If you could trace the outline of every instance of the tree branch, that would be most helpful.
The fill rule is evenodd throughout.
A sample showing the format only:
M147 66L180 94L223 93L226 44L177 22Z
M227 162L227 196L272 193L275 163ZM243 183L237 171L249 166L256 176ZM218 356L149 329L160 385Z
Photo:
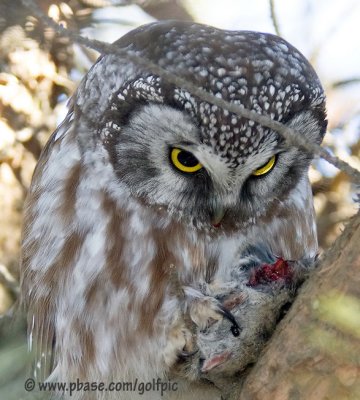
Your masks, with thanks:
M269 4L270 8L271 18L276 34L281 37L282 36L280 30L277 15L275 9L275 0L269 0Z

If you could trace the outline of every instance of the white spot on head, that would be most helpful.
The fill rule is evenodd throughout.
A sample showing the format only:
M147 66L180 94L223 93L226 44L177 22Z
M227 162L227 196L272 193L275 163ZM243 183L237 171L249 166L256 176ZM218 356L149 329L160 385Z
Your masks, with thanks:
M226 72L225 68L219 68L217 71L218 76L220 77L225 76Z

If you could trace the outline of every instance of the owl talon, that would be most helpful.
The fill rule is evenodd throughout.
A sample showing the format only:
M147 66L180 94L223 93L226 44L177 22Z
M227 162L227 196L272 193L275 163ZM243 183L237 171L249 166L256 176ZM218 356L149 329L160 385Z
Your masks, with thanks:
M193 301L190 306L190 316L193 322L199 327L200 331L204 331L217 322L224 318L231 322L231 331L234 336L238 336L241 329L232 313L216 299L213 297L207 296L202 297L204 298L199 298Z
M231 312L222 305L219 306L219 307L223 316L229 320L232 324L231 328L230 329L234 337L235 336L236 337L240 335L241 328L239 326L235 318Z
M193 356L198 353L199 350L197 349L193 351L189 351L183 350L178 353L178 359L182 361L186 361Z

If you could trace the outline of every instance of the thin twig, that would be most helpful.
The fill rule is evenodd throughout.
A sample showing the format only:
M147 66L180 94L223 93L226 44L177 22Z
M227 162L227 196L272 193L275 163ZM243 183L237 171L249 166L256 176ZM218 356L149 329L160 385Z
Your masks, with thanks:
M277 15L275 9L275 0L269 0L269 4L270 8L271 18L274 28L275 31L278 36L282 36L280 31L279 26Z
M336 81L332 83L330 87L333 89L340 88L340 87L355 84L359 84L360 82L360 77L355 77L353 78L352 78L341 80Z
M41 20L46 24L54 29L59 35L68 37L73 41L95 50L103 54L116 54L120 56L124 59L150 71L155 75L160 76L164 79L186 90L193 95L204 101L215 105L220 108L225 109L241 117L252 120L257 123L278 132L285 140L288 146L294 146L302 148L308 152L319 156L323 158L331 164L344 172L356 183L360 183L360 171L354 168L344 161L335 156L330 154L326 149L314 143L310 143L300 134L295 130L276 121L267 116L234 104L217 97L201 88L196 86L191 82L163 68L151 61L145 58L137 56L134 52L127 51L105 42L89 39L59 25L53 20L42 12L33 0L22 0L23 4L27 7Z

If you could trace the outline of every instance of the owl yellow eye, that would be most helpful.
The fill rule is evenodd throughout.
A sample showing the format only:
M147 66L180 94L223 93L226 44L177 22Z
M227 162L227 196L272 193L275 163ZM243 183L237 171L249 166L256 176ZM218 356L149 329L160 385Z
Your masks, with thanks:
M276 156L274 154L267 162L267 163L262 166L254 171L253 171L252 175L257 176L265 175L266 174L272 170L275 164L276 160Z
M187 151L178 148L174 148L171 150L170 157L172 162L175 167L182 172L191 173L197 172L199 170L203 167L201 163L196 159L193 154Z

